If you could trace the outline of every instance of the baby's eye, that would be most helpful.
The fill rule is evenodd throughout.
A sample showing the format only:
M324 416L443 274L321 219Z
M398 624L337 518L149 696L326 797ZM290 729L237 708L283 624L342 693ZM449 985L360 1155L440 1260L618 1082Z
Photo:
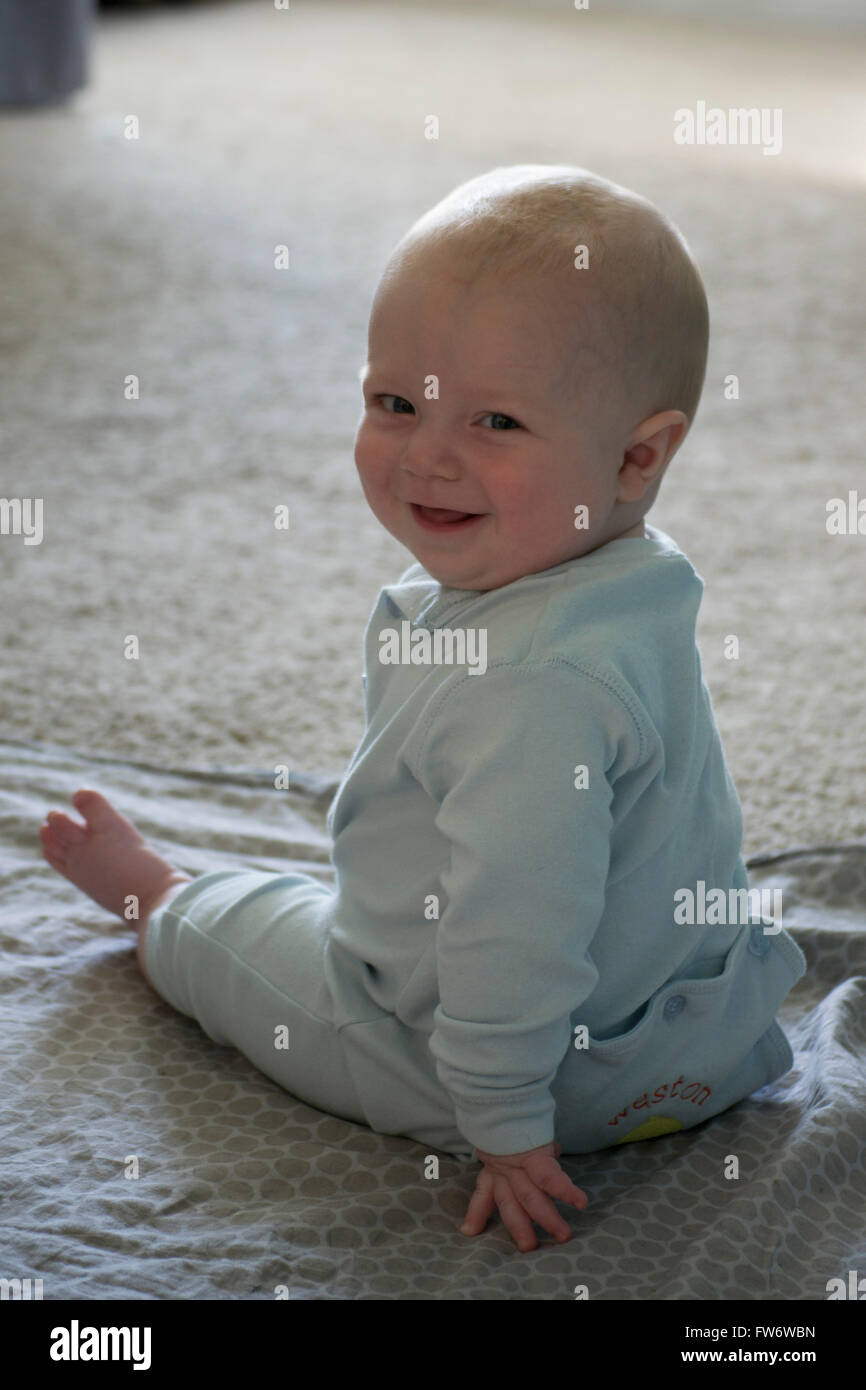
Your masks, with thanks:
M394 395L380 395L376 398L383 404L388 400L399 402L408 407L408 411L414 413L414 409L408 401L401 397ZM393 411L389 411L389 413L409 413L401 409L396 409Z
M493 412L482 418L485 419L490 419L498 421L505 421L510 422L504 427L507 429L513 427L518 429L522 427L513 418L501 413Z

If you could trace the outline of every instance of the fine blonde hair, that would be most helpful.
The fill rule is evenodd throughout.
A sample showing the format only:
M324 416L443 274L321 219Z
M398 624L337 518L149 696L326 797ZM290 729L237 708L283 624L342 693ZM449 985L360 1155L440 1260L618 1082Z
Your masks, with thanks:
M634 423L666 409L682 410L691 425L703 390L709 339L709 314L704 284L686 241L674 223L649 200L586 169L567 165L515 165L499 167L461 184L415 222L396 247L390 263L396 266L432 250L458 256L481 277L560 275L564 294L578 289L581 306L595 309L592 355L619 376ZM587 247L588 267L575 269L577 247Z

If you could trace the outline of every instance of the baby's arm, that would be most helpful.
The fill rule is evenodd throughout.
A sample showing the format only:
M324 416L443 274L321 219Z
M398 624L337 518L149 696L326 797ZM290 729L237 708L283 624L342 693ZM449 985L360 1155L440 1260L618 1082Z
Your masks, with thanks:
M454 1100L458 1128L485 1164L467 1221L474 1232L498 1204L515 1239L526 1241L528 1218L521 1196L546 1218L547 1229L561 1236L564 1225L549 1198L579 1203L585 1198L555 1162L555 1103L550 1089L571 1041L572 1015L595 988L599 975L589 951L603 913L611 849L613 779L640 756L640 736L627 709L603 682L557 661L533 667L503 666L454 682L428 718L424 739L411 758L412 770L438 805L435 824L449 847L440 877L444 906L437 930L436 957L439 993L429 1045L440 1081Z

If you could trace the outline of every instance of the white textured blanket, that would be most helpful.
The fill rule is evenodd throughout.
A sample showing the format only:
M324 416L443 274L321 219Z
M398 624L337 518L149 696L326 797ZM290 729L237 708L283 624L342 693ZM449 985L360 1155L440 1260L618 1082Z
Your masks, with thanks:
M783 890L785 925L805 952L809 967L781 1014L797 1057L789 1075L702 1128L563 1162L591 1200L585 1214L561 1207L577 1234L565 1247L542 1235L538 1250L521 1255L496 1216L476 1239L457 1233L479 1170L440 1154L438 1178L428 1176L423 1147L327 1116L296 1100L151 993L137 969L131 931L84 898L43 861L37 828L50 807L68 808L70 793L83 784L105 791L161 850L189 873L238 864L332 876L324 821L335 783L292 775L293 791L275 791L269 772L180 772L78 754L45 744L0 742L0 953L3 1064L0 1109L0 1277L42 1279L44 1299L271 1299L283 1284L293 1299L573 1299L577 1283L599 1300L824 1300L829 1280L866 1267L866 844L802 849L750 862L752 885Z

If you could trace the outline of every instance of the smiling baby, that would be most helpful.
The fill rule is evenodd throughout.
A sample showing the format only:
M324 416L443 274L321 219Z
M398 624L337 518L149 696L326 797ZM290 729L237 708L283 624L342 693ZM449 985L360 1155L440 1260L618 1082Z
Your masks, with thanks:
M558 1157L671 1134L706 1121L788 1071L794 1056L775 1015L806 963L793 938L755 909L742 854L742 817L701 670L695 627L704 583L673 539L646 521L668 466L690 429L703 388L710 325L702 280L681 233L646 199L578 167L529 165L496 169L459 187L416 222L390 256L373 301L355 458L366 502L415 562L379 594L365 633L365 731L328 812L335 880L238 868L189 877L156 854L96 789L72 797L84 823L52 811L40 833L48 863L119 917L130 893L139 901L139 964L156 991L218 1042L236 1047L285 1089L321 1110L482 1163L462 1231L477 1235L495 1208L520 1250L537 1246L533 1221L561 1242L572 1232L554 1200L582 1209L588 1199L561 1168ZM686 923L678 906L690 891L702 909Z

